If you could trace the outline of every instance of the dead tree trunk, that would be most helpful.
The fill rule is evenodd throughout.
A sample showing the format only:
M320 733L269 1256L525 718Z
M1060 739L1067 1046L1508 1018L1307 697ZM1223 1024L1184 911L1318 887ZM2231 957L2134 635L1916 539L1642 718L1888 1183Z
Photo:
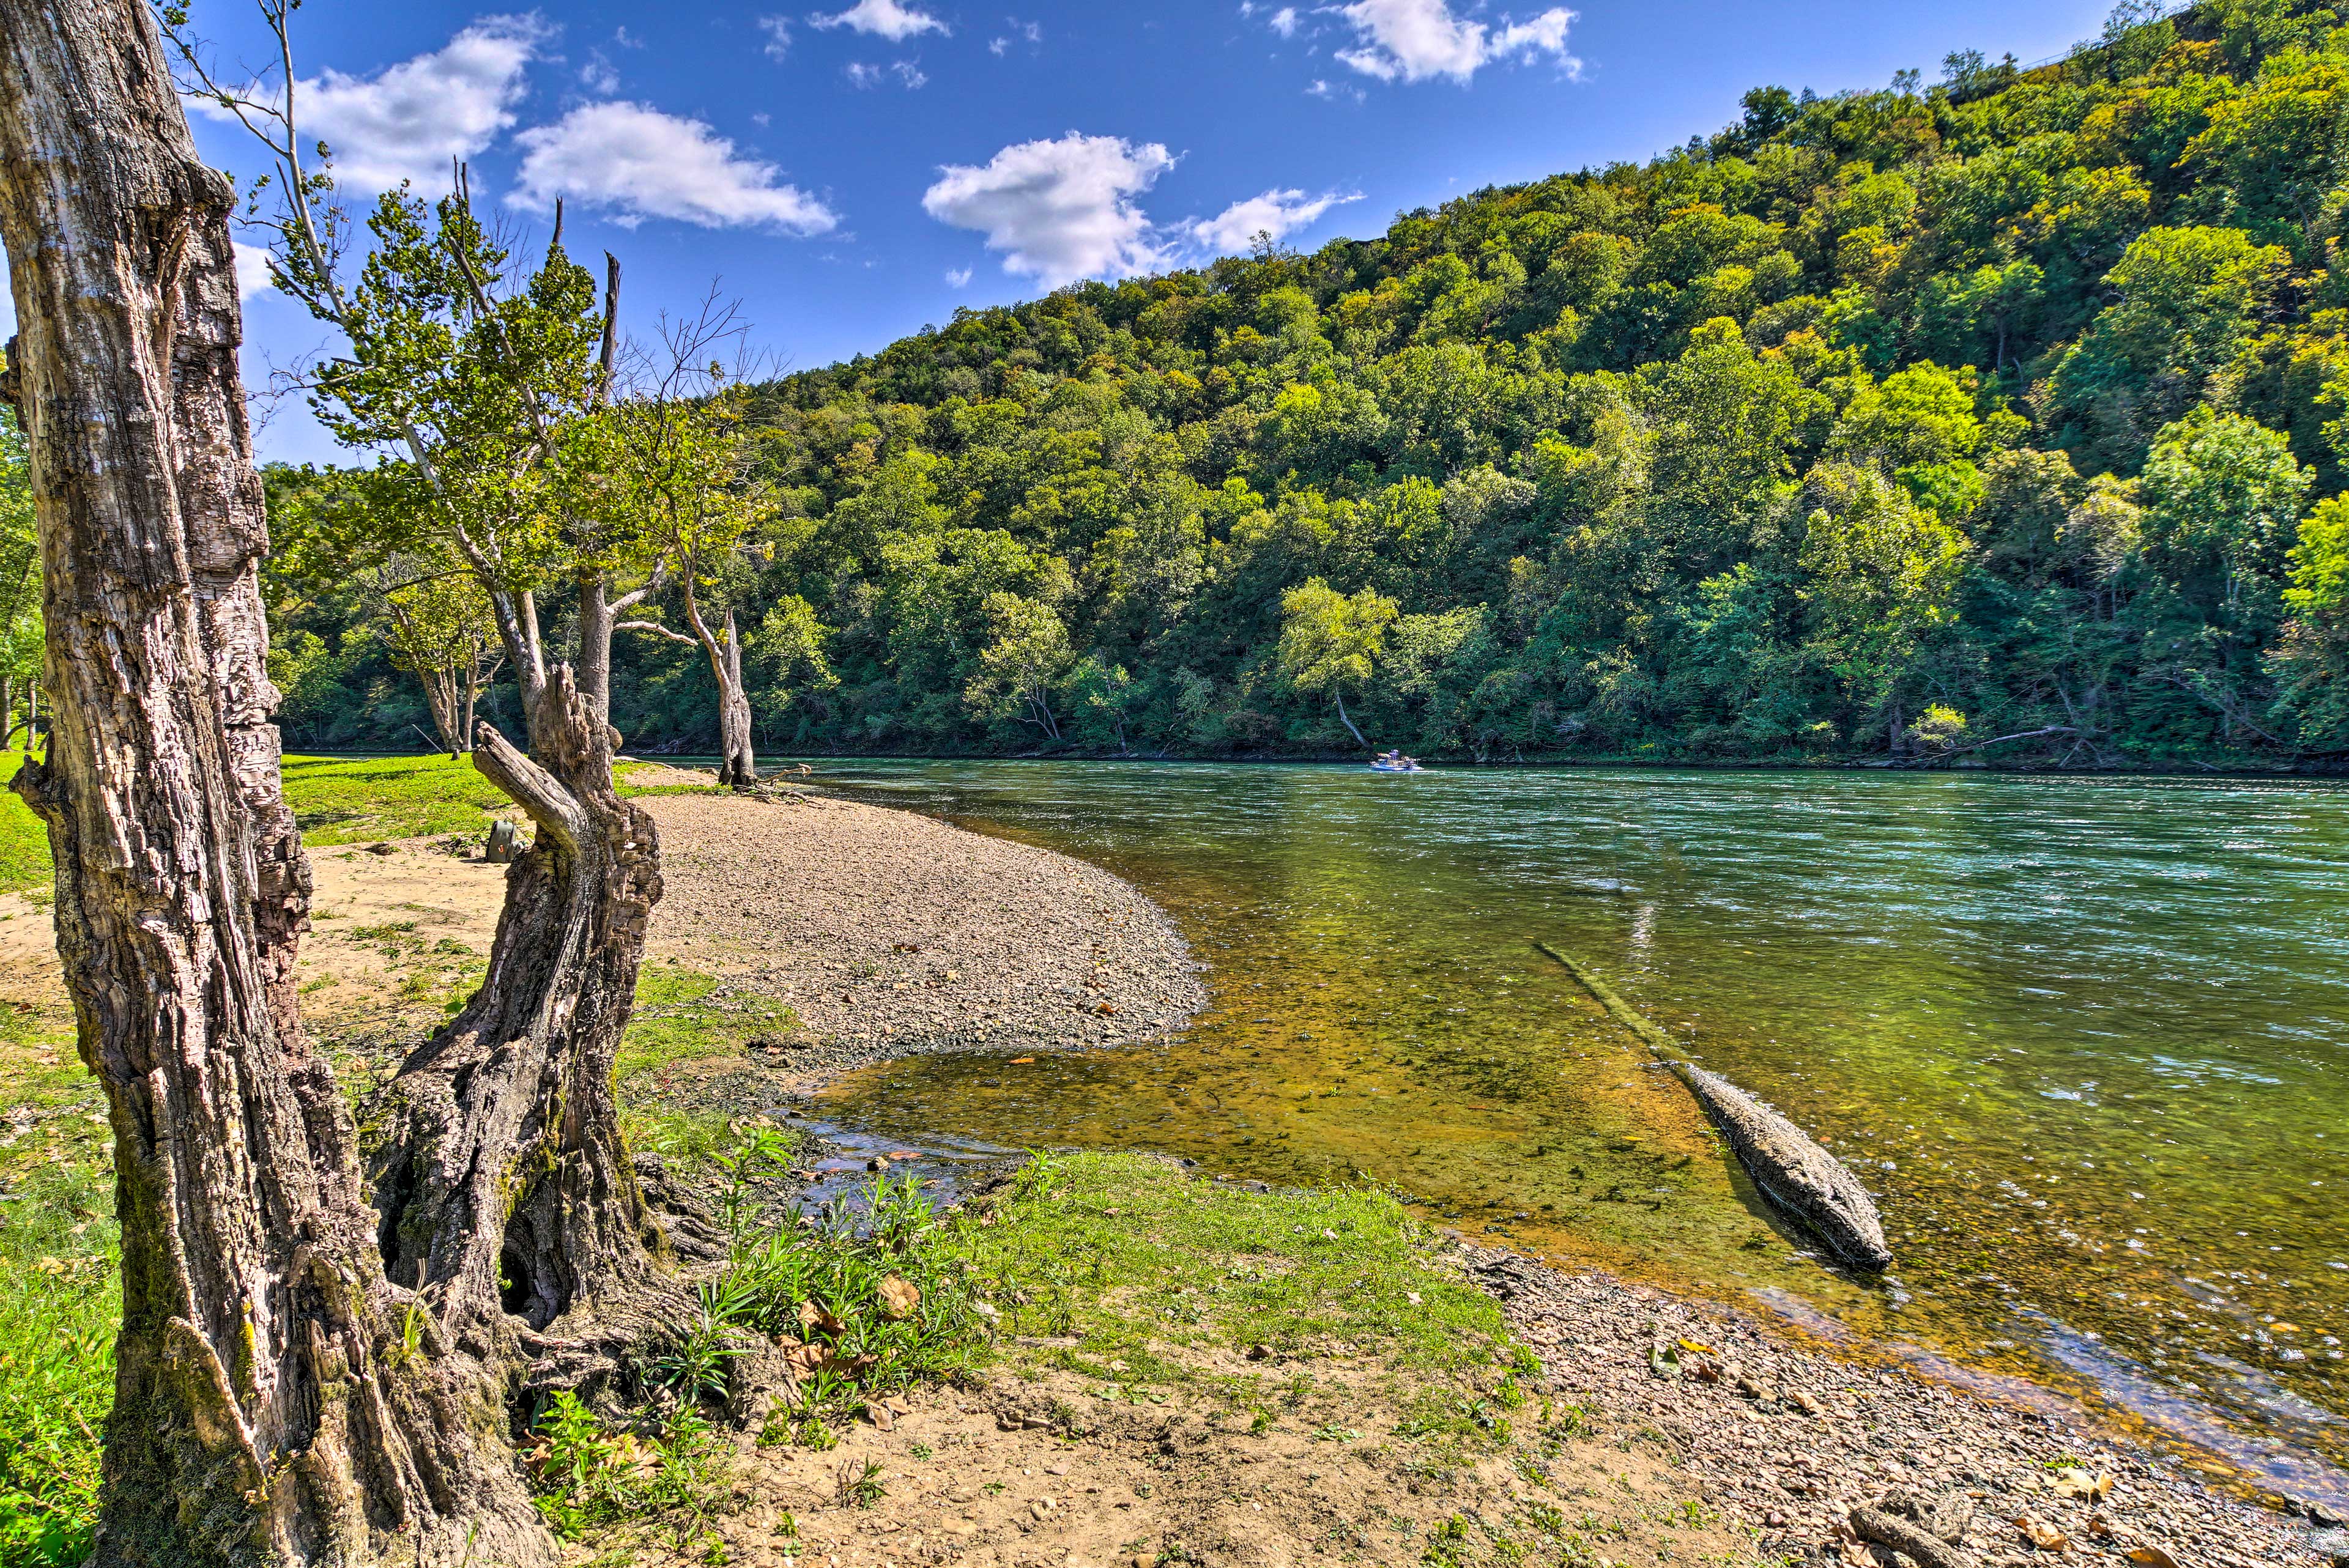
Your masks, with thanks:
M709 650L720 696L719 709L721 759L719 779L720 785L747 789L757 784L751 716L742 668L742 653L735 610L730 606L725 614L722 641Z
M54 699L48 762L24 766L16 786L50 826L60 955L76 1004L78 1053L105 1088L114 1135L124 1262L123 1313L96 1559L102 1565L553 1563L556 1556L502 1440L502 1377L475 1359L450 1353L435 1325L385 1278L357 1178L351 1126L327 1065L305 1047L291 969L307 909L308 870L282 795L257 563L266 540L235 357L242 329L227 221L235 191L198 160L144 0L0 0L0 214L22 336L12 358L13 397L27 437L45 571L46 678Z
M659 1261L666 1244L640 1194L620 1138L613 1078L650 915L662 890L653 821L612 789L610 731L576 688L570 667L556 665L533 701L533 759L485 725L476 734L475 765L523 805L537 828L534 845L514 864L486 979L458 1019L411 1056L369 1112L385 1137L369 1167L389 1276L423 1292L459 1341L485 1357L517 1345L540 1356L523 1388L572 1385L611 1370L624 1347L657 1336L686 1299Z

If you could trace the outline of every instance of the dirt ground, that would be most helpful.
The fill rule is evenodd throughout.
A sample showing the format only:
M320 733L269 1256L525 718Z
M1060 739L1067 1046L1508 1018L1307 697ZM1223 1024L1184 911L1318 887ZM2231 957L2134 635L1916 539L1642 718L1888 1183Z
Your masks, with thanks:
M1702 1506L1658 1451L1588 1430L1535 1440L1547 1457L1519 1465L1496 1454L1461 1468L1428 1463L1419 1445L1392 1440L1394 1398L1361 1368L1326 1362L1294 1366L1314 1388L1257 1433L1249 1416L1173 1396L1136 1401L1108 1384L1063 1372L1002 1379L980 1394L933 1389L906 1401L887 1432L862 1423L830 1452L749 1448L733 1491L736 1512L718 1523L738 1563L870 1568L955 1563L965 1568L1146 1568L1185 1562L1205 1568L1289 1568L1318 1562L1455 1564L1487 1560L1608 1564L1757 1562L1748 1540ZM881 1493L861 1505L856 1483L871 1465ZM689 1562L650 1548L634 1560L648 1565ZM1569 1421L1559 1408L1549 1430L1563 1434Z

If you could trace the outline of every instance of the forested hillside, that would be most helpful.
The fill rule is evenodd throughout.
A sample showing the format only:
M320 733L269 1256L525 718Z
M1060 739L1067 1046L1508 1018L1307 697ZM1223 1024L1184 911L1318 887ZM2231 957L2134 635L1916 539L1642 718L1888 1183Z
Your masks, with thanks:
M1014 308L974 312L863 359L754 388L745 407L771 495L752 570L734 579L761 739L770 749L1305 755L1385 747L1488 758L1927 759L2082 765L2322 761L2349 749L2348 277L2333 265L2349 211L2349 29L2295 0L2215 0L2165 22L2118 16L2104 39L2042 69L1952 57L1943 83L1820 98L1757 88L1738 124L1654 160L1479 193L1399 218L1381 238L1067 291ZM327 598L285 617L290 729L307 745L398 738L403 691ZM694 654L644 639L624 647L613 716L635 746L709 744L715 688Z

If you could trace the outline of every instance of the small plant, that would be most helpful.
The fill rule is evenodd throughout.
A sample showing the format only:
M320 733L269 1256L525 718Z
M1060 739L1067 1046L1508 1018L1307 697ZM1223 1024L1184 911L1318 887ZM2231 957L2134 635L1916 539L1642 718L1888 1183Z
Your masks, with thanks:
M799 1445L818 1452L828 1451L839 1446L841 1439L819 1415L809 1413L801 1418L792 1435Z
M1267 1411L1261 1408L1256 1408L1253 1412L1248 1429L1251 1434L1260 1436L1271 1429L1275 1424L1273 1417Z
M926 1461L935 1458L935 1449L928 1443L917 1442L911 1446L910 1452L915 1460Z
M988 1496L991 1498L999 1496L1008 1490L1008 1483L998 1481L990 1481L984 1484L980 1490Z
M1454 1514L1432 1529L1419 1561L1428 1568L1462 1568L1467 1549L1467 1524L1460 1515Z
M843 1463L834 1478L839 1506L869 1509L876 1505L885 1495L883 1466L869 1460L861 1463L853 1460Z

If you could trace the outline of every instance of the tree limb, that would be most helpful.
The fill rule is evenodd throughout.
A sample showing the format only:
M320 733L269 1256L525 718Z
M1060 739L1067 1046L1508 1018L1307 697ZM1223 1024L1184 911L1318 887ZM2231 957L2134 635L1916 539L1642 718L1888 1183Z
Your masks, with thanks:
M698 648L702 645L698 638L676 631L657 622L641 621L631 621L615 624L614 631L625 630L652 633L675 642Z

